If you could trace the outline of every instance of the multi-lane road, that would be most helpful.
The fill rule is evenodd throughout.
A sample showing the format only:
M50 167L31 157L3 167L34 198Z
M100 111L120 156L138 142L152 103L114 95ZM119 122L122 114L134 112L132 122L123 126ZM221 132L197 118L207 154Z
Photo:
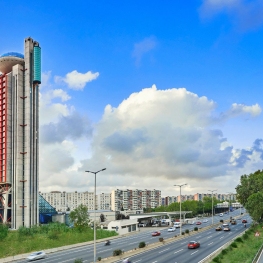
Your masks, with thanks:
M132 256L132 262L149 263L185 262L189 263L194 262L198 262L230 240L245 230L241 220L237 220L238 224L230 226L232 231L226 232L221 231L217 232L213 228L194 234L188 235L183 238L168 244L165 244L151 251L149 251ZM155 242L159 242L159 237L152 237L151 233L157 229L161 232L161 236L164 240L175 235L179 235L181 229L178 229L174 232L167 232L168 227L159 228L151 227L145 227L139 232L130 236L120 237L116 239L111 239L111 246L104 246L103 241L96 244L97 252L97 258L100 257L105 258L113 255L112 254L113 250L118 249L126 251L136 248L138 248L138 244L143 241L147 244L150 244ZM48 254L46 259L37 262L54 263L61 262L59 263L68 262L73 263L75 259L82 258L85 263L93 262L93 244ZM232 217L239 215L240 212L237 210L226 215L225 213L223 217L214 216L214 223L218 223L221 219L226 220ZM199 249L189 250L187 248L187 243L193 240L200 241L201 245ZM197 225L183 225L182 232L186 229L192 230ZM208 221L197 227L202 227L212 224L212 219L207 217ZM242 218L248 218L248 228L251 220L247 215ZM25 259L16 262L26 262Z

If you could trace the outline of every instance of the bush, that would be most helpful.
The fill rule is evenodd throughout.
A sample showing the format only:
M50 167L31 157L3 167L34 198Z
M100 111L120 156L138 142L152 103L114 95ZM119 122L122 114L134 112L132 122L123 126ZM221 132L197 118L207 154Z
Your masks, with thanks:
M117 256L122 254L122 250L121 249L117 249L113 251L113 256Z
M101 261L102 258L100 257L98 257L98 261Z
M8 233L8 226L5 224L0 224L0 240L2 240L7 237Z
M144 242L140 242L139 244L139 248L142 248L146 246L146 243Z
M189 229L186 229L185 232L187 234L189 234Z
M161 236L159 239L160 242L163 242L164 240Z
M236 242L234 242L230 245L232 246L230 247L237 248L237 246Z
M75 259L74 263L83 263L83 259Z
M227 253L227 249L223 249L222 251L222 255L228 254Z
M225 221L221 219L220 222L223 223Z
M185 235L185 232L182 232L182 235Z
M243 242L243 241L241 237L239 237L234 241L239 242Z
M221 261L220 257L218 256L214 258L213 261L213 262L220 263Z
M196 227L195 226L194 231L198 231L198 227Z
M249 238L248 234L246 232L243 236L244 241L245 240Z

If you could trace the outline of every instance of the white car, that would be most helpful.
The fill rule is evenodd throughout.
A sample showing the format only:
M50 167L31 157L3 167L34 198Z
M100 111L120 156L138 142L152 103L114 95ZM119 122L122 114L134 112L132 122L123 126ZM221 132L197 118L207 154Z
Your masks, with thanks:
M207 223L208 221L209 220L205 219L204 218L203 223Z
M44 251L40 251L32 253L27 257L27 261L31 261L35 260L42 259L46 258L46 255Z
M174 227L170 227L168 230L168 232L174 232L176 229Z

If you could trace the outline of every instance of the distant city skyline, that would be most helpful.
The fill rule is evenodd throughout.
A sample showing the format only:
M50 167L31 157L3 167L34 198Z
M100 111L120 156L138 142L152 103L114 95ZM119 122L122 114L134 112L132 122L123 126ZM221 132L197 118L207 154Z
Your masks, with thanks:
M262 114L263 96L263 63L262 59L263 19L254 14L263 10L261 2L244 0L230 1L220 0L180 1L150 2L134 1L130 2L82 1L75 5L67 2L49 0L37 3L31 0L22 3L15 0L2 5L1 28L5 33L0 42L0 55L11 51L23 53L23 44L21 40L28 36L38 40L43 48L42 59L42 82L40 91L39 191L48 192L53 189L71 191L94 191L94 175L85 173L86 170L96 171L104 168L108 169L97 175L97 191L101 193L124 188L137 188L162 189L162 195L179 195L179 189L173 185L188 183L182 190L182 194L206 192L210 189L217 189L220 193L234 192L241 175L252 173L263 168L263 118Z

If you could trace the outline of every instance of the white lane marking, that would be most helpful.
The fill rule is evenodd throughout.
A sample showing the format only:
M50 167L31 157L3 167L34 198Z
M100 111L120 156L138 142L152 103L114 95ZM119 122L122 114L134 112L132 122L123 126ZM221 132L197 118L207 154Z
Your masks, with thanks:
M179 250L173 253L175 254L183 250L182 248L181 250Z
M219 238L221 239L225 237L223 236L221 237Z
M212 237L213 236L209 236L208 238L207 236L207 239Z
M180 244L184 244L188 242L183 242Z
M157 253L161 253L170 249L171 248L168 248L159 252Z
M140 260L142 259L135 261L133 262L135 263L142 261Z
M153 261L155 262L151 262L154 263L159 262L157 261Z
M190 254L192 255L198 252L198 250L197 250L194 252Z
M209 245L213 244L213 242L212 242L207 245Z

